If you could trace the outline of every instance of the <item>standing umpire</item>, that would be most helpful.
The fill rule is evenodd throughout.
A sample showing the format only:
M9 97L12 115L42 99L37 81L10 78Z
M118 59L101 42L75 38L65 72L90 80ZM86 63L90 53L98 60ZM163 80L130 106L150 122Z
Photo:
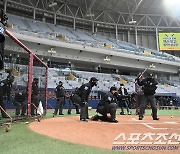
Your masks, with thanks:
M8 117L4 111L2 110L5 110L6 112L4 101L3 96L6 96L9 103L10 99L10 97L12 86L12 84L14 80L14 76L10 75L8 75L6 79L1 81L0 82L0 106L2 107L1 112L3 118L8 118Z
M117 88L115 87L111 87L109 92L104 95L98 104L97 111L97 112L101 114L103 116L96 115L91 118L91 120L96 121L100 120L99 119L103 121L117 123L119 122L116 120L116 116L117 104L116 105L117 99ZM110 113L110 117L107 116L108 113Z
M39 106L38 101L39 89L38 85L39 81L38 78L34 78L32 84L32 89L31 102L32 102L31 107L31 114L32 116L36 115L35 111L35 107L37 110L38 104Z
M74 102L77 102L81 107L80 117L80 121L87 122L87 119L89 119L88 114L88 98L93 86L97 86L97 82L98 80L94 77L92 77L88 83L84 84L79 88L77 90L75 94L72 98L73 103Z
M157 116L157 110L155 97L154 95L157 88L157 86L158 82L154 79L153 74L149 74L148 77L147 77L141 81L140 81L139 77L137 78L136 79L139 86L143 86L144 95L143 98L142 103L140 107L139 118L139 120L142 120L143 118L144 113L148 102L150 102L152 109L152 116L153 120L159 120L159 118Z
M59 83L57 87L56 88L56 94L57 102L55 108L55 112L54 110L53 117L55 114L56 116L59 109L59 115L64 115L62 111L63 111L63 107L65 102L65 90L63 86L63 82L61 81L59 81Z

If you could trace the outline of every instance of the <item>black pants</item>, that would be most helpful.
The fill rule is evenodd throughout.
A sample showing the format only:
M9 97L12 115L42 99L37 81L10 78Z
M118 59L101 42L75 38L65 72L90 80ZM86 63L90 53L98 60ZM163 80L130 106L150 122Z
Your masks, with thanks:
M13 103L16 107L16 115L19 115L20 113L21 108L22 110L21 115L24 115L26 111L26 104L27 103L23 102L14 101Z
M74 104L76 111L76 113L79 113L79 104L77 102L73 102L73 98L71 97L73 97L72 95L69 99L69 102L68 113L71 113L72 107Z
M4 41L3 43L0 43L0 70L4 69ZM1 42L1 39L0 41Z
M6 113L3 111L4 110L6 111L5 105L2 98L1 100L0 98L0 105L3 109L3 110L0 108L2 117L7 117Z
M115 103L110 103L112 104L108 104L107 106L100 106L97 108L97 112L103 115L101 118L99 115L99 119L103 121L108 121L108 119L107 114L110 113L111 117L111 119L115 119L116 117L117 104Z
M54 116L55 114L56 116L59 109L59 114L63 114L63 107L65 102L65 98L63 97L59 97L57 100L57 102L55 107Z
M34 97L33 95L31 100L32 100L31 104L32 102L31 107L31 115L36 115L37 113L37 109L39 104L38 101L38 96L35 95ZM36 114L35 112L36 110ZM34 104L34 105L33 106L33 104Z
M119 100L118 104L121 109L121 112L124 113L124 105L126 107L127 111L128 114L130 112L128 102L125 98L124 100Z
M80 97L76 94L73 96L72 97L72 101L75 102L80 105L81 109L80 114L80 120L83 119L87 119L88 117L88 103L84 104L83 103Z
M157 110L155 96L154 95L146 96L147 95L143 96L142 103L140 107L139 117L143 117L143 116L145 112L146 107L148 102L150 102L150 103L152 110L152 117L155 118L157 117Z

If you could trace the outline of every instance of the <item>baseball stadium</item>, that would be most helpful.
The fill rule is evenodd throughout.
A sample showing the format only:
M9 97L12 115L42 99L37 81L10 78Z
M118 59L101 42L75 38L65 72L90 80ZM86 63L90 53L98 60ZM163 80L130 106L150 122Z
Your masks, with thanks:
M125 154L137 153L180 154L180 149L180 0L0 0L0 7L0 154L85 154L120 153Z

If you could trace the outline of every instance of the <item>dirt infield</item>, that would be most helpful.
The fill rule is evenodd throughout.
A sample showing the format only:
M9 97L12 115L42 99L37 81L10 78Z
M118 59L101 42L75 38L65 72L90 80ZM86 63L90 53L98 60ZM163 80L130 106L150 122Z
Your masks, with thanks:
M180 154L180 137L177 145L177 141L179 139L174 136L170 137L173 133L180 135L180 119L179 117L161 116L159 121L154 121L150 116L146 116L142 121L139 121L136 116L118 116L119 123L93 122L95 121L84 122L80 122L78 116L69 116L65 117L59 117L42 120L41 122L35 121L28 126L34 131L41 134L66 141L76 143L97 147L112 149L112 147L124 146L125 145L128 151L140 152L144 152L153 153L151 152L160 153L169 153ZM142 150L134 149L138 146L143 146L142 142L146 142L144 146L163 146L167 149L157 151L147 150ZM131 144L132 140L129 133L136 133L136 136L132 137L137 139L135 142L137 143ZM143 139L147 133L152 133L155 135L151 135L152 139L147 137ZM178 147L179 146L178 150L174 150L174 146ZM137 138L136 138L138 133L140 135L138 139ZM120 144L125 140L125 144ZM153 142L148 144L147 142ZM171 143L168 142L170 139ZM129 144L126 142L131 142ZM171 144L175 143L176 140L176 144ZM162 136L166 134L166 136ZM115 150L121 150L117 149Z

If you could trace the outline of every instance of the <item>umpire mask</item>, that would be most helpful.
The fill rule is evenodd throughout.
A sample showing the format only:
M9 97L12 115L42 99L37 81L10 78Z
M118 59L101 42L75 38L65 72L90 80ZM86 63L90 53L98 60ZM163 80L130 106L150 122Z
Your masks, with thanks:
M97 86L97 83L98 79L94 77L93 76L90 80L90 82L92 86L93 88L93 86Z
M59 86L62 86L63 84L63 82L61 81L59 81Z

